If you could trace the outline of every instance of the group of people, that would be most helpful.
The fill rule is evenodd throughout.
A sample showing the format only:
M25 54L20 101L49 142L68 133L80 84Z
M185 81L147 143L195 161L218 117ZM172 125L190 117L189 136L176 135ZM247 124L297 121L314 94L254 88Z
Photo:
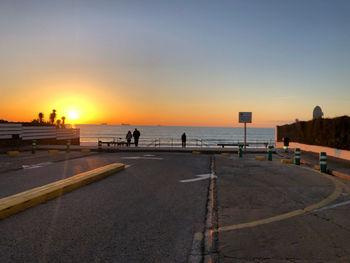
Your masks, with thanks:
M126 144L128 148L131 144L131 141L133 136L134 140L135 147L138 147L139 138L141 135L140 131L136 130L138 129L136 127L133 133L131 133L130 129L126 135L127 144Z
M128 148L131 144L132 137L133 139L134 137L134 141L135 147L138 147L139 138L141 135L140 131L135 128L134 132L132 134L130 130L129 130L126 135L126 141L127 141L126 145ZM186 146L186 133L183 133L181 137L182 143L182 147L185 148Z

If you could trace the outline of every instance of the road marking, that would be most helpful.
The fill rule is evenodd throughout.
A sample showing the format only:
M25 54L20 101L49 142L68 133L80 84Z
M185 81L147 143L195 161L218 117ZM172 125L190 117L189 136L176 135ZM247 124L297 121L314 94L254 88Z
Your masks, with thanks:
M340 196L344 189L349 192L350 190L347 186L333 177L323 173L319 173L321 174L329 179L333 182L334 186L334 190L331 195L330 195L325 199L315 204L308 206L303 209L300 209L272 217L245 223L238 224L234 225L221 227L213 230L214 232L218 232L229 231L240 229L266 224L283 220L296 216L301 215L306 213L320 208L325 206L329 204L335 200Z
M157 155L148 154L146 154L142 156L149 157L153 157Z
M335 204L327 206L325 206L321 208L314 210L311 211L306 214L309 214L314 213L330 209L335 208L341 206L347 205L350 204L350 200L349 200L347 201L346 201Z
M190 179L180 180L180 182L184 183L193 182L197 181L204 180L211 178L217 178L217 176L213 174L204 174L200 175L195 175L200 178L194 178Z
M163 158L155 157L142 157L136 156L134 157L121 157L121 159L125 159L136 160L142 159L147 160L163 160Z
M124 169L124 164L118 163L113 163L108 165L75 175L71 177L67 178L22 192L17 194L0 199L0 219L1 219L30 207L62 195L67 192L71 191L77 188L96 181L108 176L116 173Z
M42 167L52 164L52 162L43 162L45 163L41 163L30 165L22 165L22 168L25 169L33 169Z
M127 168L131 167L131 165L125 165L125 168Z

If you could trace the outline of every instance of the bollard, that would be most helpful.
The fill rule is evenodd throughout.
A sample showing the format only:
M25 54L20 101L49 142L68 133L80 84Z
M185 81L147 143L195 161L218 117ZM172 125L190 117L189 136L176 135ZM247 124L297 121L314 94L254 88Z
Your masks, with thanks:
M36 152L36 140L33 140L32 143L32 154L35 154Z
M102 141L99 140L98 143L98 151L101 152L102 150Z
M295 150L295 154L294 159L296 165L300 165L300 158L301 160L300 154L301 156L300 148L296 148Z
M243 151L242 147L244 146L240 145L239 144L239 148L238 152L239 158L242 158Z
M269 145L271 146L268 146L268 160L271 161L272 161L272 150L273 146Z
M326 173L327 169L327 159L326 152L321 152L320 155L320 171Z
M67 144L65 145L67 145L66 152L69 153L70 151L70 147L71 141L69 140L67 140Z

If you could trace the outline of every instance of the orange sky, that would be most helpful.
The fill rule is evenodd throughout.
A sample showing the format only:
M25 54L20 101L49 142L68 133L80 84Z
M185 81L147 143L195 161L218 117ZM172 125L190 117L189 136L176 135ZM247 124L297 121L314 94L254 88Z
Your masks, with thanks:
M267 4L260 1L229 1L218 5L210 0L200 5L173 1L137 2L129 1L75 2L62 0L54 4L48 1L43 4L26 1L5 1L0 7L0 119L11 121L30 121L37 118L39 112L43 112L47 121L52 109L57 109L57 117L68 116L68 111L76 111L79 116L74 123L115 124L197 126L242 126L238 121L238 111L253 111L253 122L250 127L271 127L300 120L310 120L315 106L320 105L326 118L350 114L349 70L350 66L350 44L348 9L341 4L297 2ZM67 117L68 124L74 122Z

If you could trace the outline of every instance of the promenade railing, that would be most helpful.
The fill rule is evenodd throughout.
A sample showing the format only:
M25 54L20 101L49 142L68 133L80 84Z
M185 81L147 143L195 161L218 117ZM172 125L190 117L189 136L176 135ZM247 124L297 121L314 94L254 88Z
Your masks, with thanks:
M239 140L234 140L230 138L224 139L212 139L208 138L204 139L198 138L188 138L186 141L186 147L199 148L205 147L208 148L223 148L222 144L226 148L238 148L238 145L243 145L243 139ZM178 147L176 148L182 147L182 143L181 139L175 138L161 138L141 137L139 140L139 147ZM100 140L105 145L111 147L125 147L126 141L123 137L111 136L105 136L101 137L81 137L80 140L83 145L97 145ZM270 145L274 146L274 138L266 139L256 138L247 140L247 148L266 148ZM131 142L131 147L134 147L134 138Z

